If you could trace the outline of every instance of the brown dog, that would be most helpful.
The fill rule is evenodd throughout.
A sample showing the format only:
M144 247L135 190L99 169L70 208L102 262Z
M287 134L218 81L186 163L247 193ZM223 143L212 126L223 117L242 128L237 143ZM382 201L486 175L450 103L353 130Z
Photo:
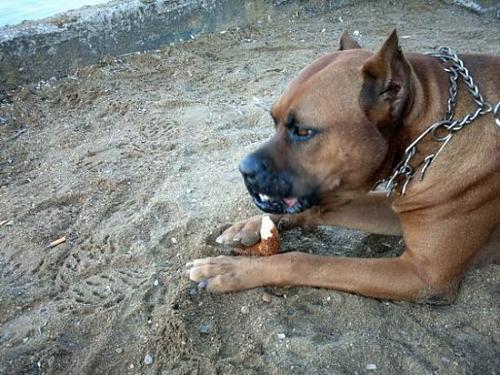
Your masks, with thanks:
M394 31L377 53L373 53L363 49L344 32L339 50L315 61L301 72L271 109L277 131L272 139L242 161L240 167L248 189L258 207L270 213L273 221L286 228L324 224L357 229L383 234L402 234L407 248L399 258L370 259L326 257L294 252L265 257L222 257L199 259L188 264L189 278L213 292L231 292L268 285L283 286L288 285L324 287L380 298L423 302L446 303L453 301L460 281L467 269L481 258L500 258L500 128L490 112L479 117L463 129L457 132L428 169L422 181L415 176L406 186L404 196L400 184L390 198L371 190L377 182L391 175L401 159L407 146L428 128L446 115L450 84L449 76L439 58L420 54L403 54L399 48L397 35ZM486 55L460 55L486 101L495 104L500 100L500 58ZM240 242L249 245L258 241L259 216L234 224L219 237L219 242L230 244ZM413 169L442 145L431 136L425 136L410 161ZM454 117L461 118L475 109L475 104L461 82Z

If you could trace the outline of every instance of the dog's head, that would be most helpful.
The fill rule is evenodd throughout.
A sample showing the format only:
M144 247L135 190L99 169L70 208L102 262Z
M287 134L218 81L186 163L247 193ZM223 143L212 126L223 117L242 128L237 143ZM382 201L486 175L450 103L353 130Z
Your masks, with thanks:
M345 33L341 37L339 50L315 61L300 73L274 105L271 112L275 125L275 134L269 141L241 161L240 169L249 192L257 206L265 212L276 213L297 213L336 195L366 193L371 188L387 157L389 138L399 125L411 102L411 68L399 48L397 35L394 31L377 53L372 53L363 49Z

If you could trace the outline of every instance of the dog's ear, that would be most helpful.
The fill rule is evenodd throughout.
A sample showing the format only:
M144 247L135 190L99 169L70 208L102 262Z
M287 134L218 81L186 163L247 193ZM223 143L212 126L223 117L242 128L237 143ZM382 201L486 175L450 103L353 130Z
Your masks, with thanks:
M403 54L399 45L398 37L395 29L378 51L366 61L361 69L363 76L363 84L359 99L360 105L370 120L376 123L380 126L397 123L401 118L410 100L411 81L412 71L409 63Z
M357 41L351 37L349 33L346 31L344 31L341 36L339 42L339 46L338 50L343 51L341 50L357 49L361 48L361 47Z

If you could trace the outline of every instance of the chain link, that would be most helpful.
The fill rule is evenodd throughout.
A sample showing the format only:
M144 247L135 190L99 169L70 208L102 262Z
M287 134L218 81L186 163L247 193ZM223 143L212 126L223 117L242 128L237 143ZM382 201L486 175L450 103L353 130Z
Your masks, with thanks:
M444 63L449 63L451 66L443 68L449 75L449 79L450 85L446 116L441 120L431 125L406 148L401 162L395 167L391 176L382 182L387 190L387 197L402 183L401 195L405 195L409 183L413 178L417 170L420 169L420 180L423 180L426 172L432 163L439 155L457 132L461 130L480 116L491 113L493 116L497 125L500 126L500 101L493 107L490 103L486 102L480 93L478 88L468 70L461 59L449 47L443 47L437 52L429 53L429 55L439 58ZM464 82L477 108L473 111L469 113L461 119L454 119L457 100L459 77ZM414 169L411 165L411 161L417 152L417 145L421 140L429 135L437 142L441 143L436 151L428 155Z

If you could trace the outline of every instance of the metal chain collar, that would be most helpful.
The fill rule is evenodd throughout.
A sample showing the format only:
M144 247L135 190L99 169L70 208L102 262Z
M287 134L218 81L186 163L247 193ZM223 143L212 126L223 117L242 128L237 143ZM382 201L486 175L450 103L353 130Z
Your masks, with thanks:
M442 68L449 73L450 86L447 107L447 112L445 118L431 125L406 148L404 154L402 161L395 167L391 176L387 179L383 181L388 197L402 183L401 195L405 195L407 187L417 171L420 169L420 181L424 179L425 174L431 163L435 160L457 132L461 130L468 125L478 117L486 114L491 113L495 119L496 124L500 127L500 101L494 106L484 100L462 60L448 47L443 47L438 52L428 53L430 55L441 59L443 63L449 62L451 66ZM454 119L455 114L454 112L457 100L458 86L458 79L461 77L476 105L476 109L461 119ZM410 164L417 151L417 146L420 141L429 135L440 144L439 148L435 152L428 155L414 168Z

